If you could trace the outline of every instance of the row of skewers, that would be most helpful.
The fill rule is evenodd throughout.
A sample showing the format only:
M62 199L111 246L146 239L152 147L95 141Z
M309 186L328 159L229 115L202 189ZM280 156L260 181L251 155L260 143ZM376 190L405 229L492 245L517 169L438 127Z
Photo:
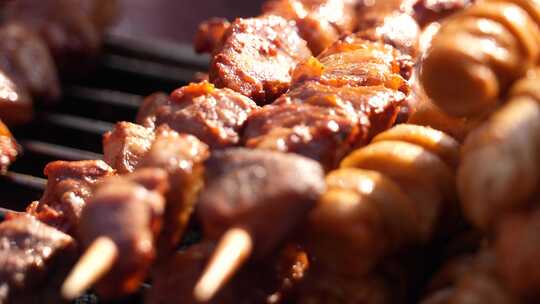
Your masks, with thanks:
M532 1L485 1L476 3L378 2L369 5L346 0L312 1L273 0L266 3L261 16L233 21L214 19L202 24L196 39L197 50L213 52L207 80L179 88L170 95L157 93L146 98L134 123L120 122L103 137L104 161L54 162L44 168L49 181L43 197L29 206L26 214L6 212L7 220L0 224L0 279L0 303L17 303L74 299L91 287L104 299L118 298L136 292L149 277L152 284L145 299L148 303L397 303L409 300L423 262L416 258L436 239L449 239L473 228L480 233L466 249L449 254L448 259L459 256L434 277L422 303L512 303L535 303L540 279L533 265L539 249L534 241L537 218L534 203L538 173L538 72L532 63L538 42L522 33L535 23L540 6ZM191 223L202 228L203 240L178 252L179 243ZM461 39L477 40L484 49L465 48ZM509 11L531 20L528 24L509 18ZM485 41L494 41L503 52L492 52ZM416 123L393 126L397 119ZM485 99L465 97L488 92ZM458 11L440 25L438 20Z

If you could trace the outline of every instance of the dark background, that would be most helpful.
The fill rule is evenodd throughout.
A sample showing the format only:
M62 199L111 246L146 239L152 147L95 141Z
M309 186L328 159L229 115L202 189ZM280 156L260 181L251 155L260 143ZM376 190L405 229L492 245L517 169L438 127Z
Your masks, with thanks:
M135 37L150 37L190 43L199 23L204 20L210 17L224 17L230 20L236 17L240 17L253 16L259 13L261 4L264 0L121 0L123 6L122 11L123 14L116 26L111 30L115 33Z

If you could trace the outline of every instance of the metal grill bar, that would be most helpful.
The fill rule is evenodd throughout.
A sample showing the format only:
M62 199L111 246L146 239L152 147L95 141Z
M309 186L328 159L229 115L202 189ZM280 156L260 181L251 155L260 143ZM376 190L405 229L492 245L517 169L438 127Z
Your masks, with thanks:
M113 128L113 123L124 120L133 121L136 112L142 101L144 96L159 90L170 91L192 80L195 73L206 69L209 60L207 56L201 56L194 53L190 45L156 41L150 39L140 40L114 35L107 35L105 42L105 53L91 76L85 79L67 80L63 89L63 99L60 104L38 115L34 123L14 130L15 135L24 150L24 154L12 167L12 171L1 177L0 191L8 194L4 199L3 207L21 210L31 201L39 197L46 184L42 170L47 163L54 160L79 160L102 159L101 148L102 135Z
M53 113L48 113L43 116L43 120L52 125L58 125L65 128L87 132L89 133L101 135L106 132L113 128L113 124L97 120L86 118L63 114Z
M27 187L25 188L29 188L37 190L44 190L47 182L46 179L40 178L34 176L18 173L12 172L8 172L2 177L6 180L10 182L18 184Z
M69 99L73 98L79 101L83 100L88 102L119 106L137 110L142 102L143 98L139 95L103 89L98 89L79 86L64 87L64 98Z
M100 154L74 148L63 146L38 141L30 140L26 141L22 141L21 144L24 150L31 153L49 156L55 159L62 160L74 161L81 160L94 160L101 159L104 157Z
M209 56L195 54L191 45L185 44L180 44L163 41L159 41L147 38L143 40L136 39L110 34L105 37L105 46L109 51L128 55L128 56L155 61L160 61L166 63L183 66L192 67L196 69L204 70L208 67Z

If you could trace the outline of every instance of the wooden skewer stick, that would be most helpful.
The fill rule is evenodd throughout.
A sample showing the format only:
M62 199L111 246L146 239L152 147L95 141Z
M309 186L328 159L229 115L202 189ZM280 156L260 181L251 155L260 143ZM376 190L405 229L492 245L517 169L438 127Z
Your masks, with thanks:
M251 253L253 245L251 236L246 230L238 228L232 228L225 233L218 245L200 279L196 285L194 291L194 296L197 301L201 302L205 302L210 300L228 280L242 265Z
M72 300L80 296L111 269L118 256L118 249L115 243L108 237L99 237L91 244L77 263L63 284L61 292L63 297L68 300Z

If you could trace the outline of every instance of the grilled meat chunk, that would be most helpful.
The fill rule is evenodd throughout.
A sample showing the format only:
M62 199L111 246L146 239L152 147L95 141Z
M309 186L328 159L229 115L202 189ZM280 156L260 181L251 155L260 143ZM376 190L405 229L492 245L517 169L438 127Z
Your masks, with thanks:
M163 222L163 231L158 242L158 250L160 254L166 255L175 249L179 242L191 217L196 197L203 183L203 163L209 156L208 146L203 143L193 136L185 134L180 134L170 129L166 124L157 129L155 139L150 149L146 155L142 160L139 168L161 168L167 172L170 189L166 194L167 203Z
M79 67L82 61L94 56L100 48L101 40L98 29L93 23L90 17L85 12L82 5L78 1L64 0L43 0L39 1L29 0L16 0L6 4L3 14L6 22L15 22L20 23L39 34L46 43L60 69Z
M194 39L194 45L196 53L211 53L219 47L222 41L222 39L225 33L230 26L230 23L226 19L220 18L212 18L207 20L200 24L198 30Z
M366 138L369 122L366 115L360 118L352 117L346 112L342 110L299 103L300 104L268 105L255 112L249 117L244 135L246 147L296 153L318 161L328 170L336 166L340 159L357 144L366 142Z
M318 164L304 157L271 151L253 150L242 148L234 148L215 152L206 163L205 187L200 196L198 206L198 217L202 224L205 235L211 239L218 239L229 229L235 227L241 227L249 232L254 243L254 256L259 257L266 256L277 248L291 232L300 225L321 194L324 189L323 171Z
M13 125L25 123L29 121L33 118L33 101L26 89L19 86L4 72L0 70L0 119L8 125Z
M41 221L69 234L73 235L76 231L82 210L90 197L92 193L91 189L94 184L102 178L113 175L115 171L102 161L97 160L95 161L76 161L72 162L62 161L57 161L49 163L45 168L44 172L48 179L47 187L43 195L40 200L29 205L27 209L28 213L33 215Z
M19 153L20 149L17 143L13 137L11 133L5 124L0 120L0 172L5 172L10 164L15 160Z
M116 124L114 129L104 134L103 141L104 161L120 173L126 173L134 171L140 161L148 151L154 139L154 130L133 123L125 122L120 122Z
M59 98L60 94L60 86L55 65L47 47L41 38L21 24L12 23L0 27L0 55L0 69L5 73L19 86L27 90L33 98L45 101L53 101Z
M316 58L312 58L297 67L294 73L294 78L291 90L273 103L253 113L248 119L243 139L248 147L270 149L301 154L320 161L327 170L334 168L342 157L353 148L366 143L369 137L391 126L395 119L401 104L405 99L410 88L401 74L408 76L412 67L410 57L404 56L392 47L379 42L367 41L353 35L337 42Z
M296 65L309 57L311 53L307 47L305 42L298 34L298 30L294 22L289 21L277 16L263 16L261 17L235 20L225 33L220 47L214 52L210 68L210 79L216 86L229 88L251 98L259 104L269 103L282 94L288 89L291 81L291 74Z
M100 279L96 286L97 291L103 298L115 298L136 291L146 276L155 256L155 239L161 229L161 218L163 214L165 201L162 195L168 189L166 173L159 169L145 169L123 176L116 176L103 179L94 190L94 194L82 212L79 229L80 238L83 245L87 246L100 237L107 237L114 242L117 248L119 257L115 261L110 272Z
M280 16L288 20L294 20L298 25L300 36L307 41L308 45L312 52L316 55L320 53L337 40L341 35L351 33L356 27L355 0L270 0L265 2L262 10L264 14Z
M28 303L57 303L61 302L58 291L62 278L75 260L76 253L74 240L69 236L56 229L45 224L28 215L21 215L0 224L0 303L6 304L13 303L21 304Z
M170 97L159 95L152 96L146 99L138 114L137 122L147 127L151 128L166 124L179 133L187 133L195 136L207 144L213 149L237 145L240 140L240 132L249 114L258 107L253 101L246 97L229 89L218 89L206 82L203 82L182 87L173 92Z

